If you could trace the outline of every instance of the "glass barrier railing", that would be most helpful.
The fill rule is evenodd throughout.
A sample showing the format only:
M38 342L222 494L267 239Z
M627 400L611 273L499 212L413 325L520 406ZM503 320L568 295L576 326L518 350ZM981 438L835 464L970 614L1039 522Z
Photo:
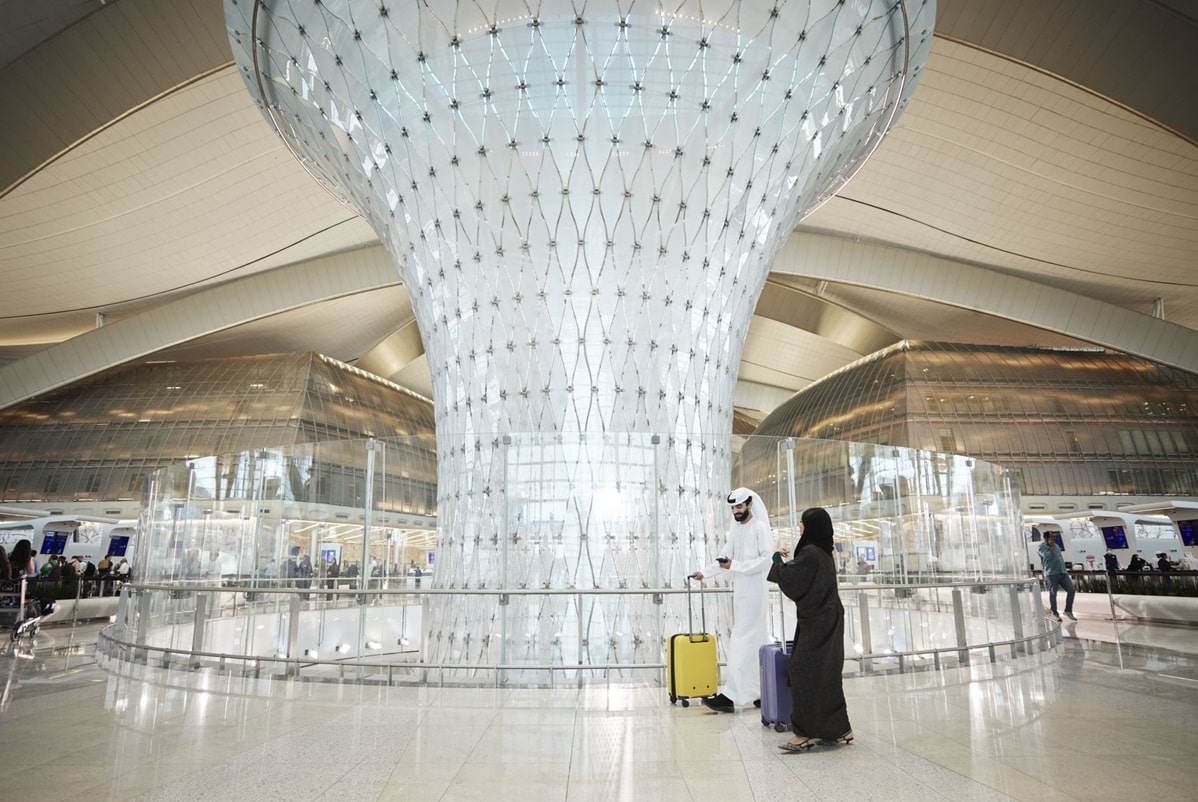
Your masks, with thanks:
M237 586L245 606L295 596L304 605L331 602L316 593L329 587L345 593L422 591L419 639L423 663L469 675L475 666L651 666L660 661L659 643L685 626L684 577L713 561L732 523L725 496L733 486L752 487L764 501L777 548L794 547L801 510L822 505L835 521L835 557L842 583L926 587L1027 580L1018 493L1005 469L965 457L873 444L749 437L704 441L662 433L442 435L432 438L342 441L194 459L154 474L130 552L136 578L152 600L151 587ZM719 636L730 632L732 611L726 594L715 594L708 612L709 628Z
M553 597L577 611L602 602L619 606L644 595L661 604L665 597L684 597L682 589L639 590L471 591L384 586L366 590L297 587L282 581L250 585L189 583L127 586L114 625L103 632L100 651L110 660L307 679L373 682L541 686L598 681L663 683L665 641L633 633L636 645L630 657L613 642L589 643L582 626L572 634L555 628L509 637L504 660L464 667L455 661L435 662L426 658L423 621L431 601L439 598L466 606L481 601L510 605ZM953 667L1044 653L1056 642L1057 629L1046 624L1039 605L1039 583L1029 579L962 585L847 583L840 588L845 608L845 675ZM776 642L793 638L793 606L774 593L771 599L771 636ZM713 605L728 594L728 589L713 589L696 596L696 604ZM541 652L541 637L551 642L553 657L545 662L529 658ZM585 660L574 659L570 643L582 641Z

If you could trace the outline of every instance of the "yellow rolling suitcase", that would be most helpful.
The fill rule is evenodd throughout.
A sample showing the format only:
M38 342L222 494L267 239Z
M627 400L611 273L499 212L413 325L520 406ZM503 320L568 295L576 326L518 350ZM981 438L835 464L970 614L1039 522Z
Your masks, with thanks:
M718 692L718 666L715 635L706 632L705 609L700 589L701 632L695 633L693 625L692 598L690 577L687 578L688 632L673 635L669 638L667 653L667 677L669 698L672 705L680 700L684 707L690 706L688 699L710 697Z

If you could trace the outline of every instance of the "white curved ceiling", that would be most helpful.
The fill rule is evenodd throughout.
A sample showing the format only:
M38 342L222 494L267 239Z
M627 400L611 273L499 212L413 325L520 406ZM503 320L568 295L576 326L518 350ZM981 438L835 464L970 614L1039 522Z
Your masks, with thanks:
M1014 344L1100 344L1198 370L1198 86L1198 24L1179 4L1148 0L1094 0L1090 3L938 0L937 38L919 90L894 131L842 193L806 218L786 245L763 295L743 353L737 405L758 417L812 380L899 338ZM425 395L429 383L405 295L368 226L314 183L269 128L243 89L225 40L220 0L0 1L0 102L8 118L0 133L0 364L0 407L127 360L314 350L376 371Z

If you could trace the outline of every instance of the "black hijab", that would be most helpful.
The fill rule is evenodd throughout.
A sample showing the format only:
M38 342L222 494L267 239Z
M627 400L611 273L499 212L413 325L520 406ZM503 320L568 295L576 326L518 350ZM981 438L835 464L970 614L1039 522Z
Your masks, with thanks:
M824 508L809 508L802 513L801 520L803 531L796 548L796 552L807 546L816 546L821 548L831 555L834 550L833 525L829 514Z

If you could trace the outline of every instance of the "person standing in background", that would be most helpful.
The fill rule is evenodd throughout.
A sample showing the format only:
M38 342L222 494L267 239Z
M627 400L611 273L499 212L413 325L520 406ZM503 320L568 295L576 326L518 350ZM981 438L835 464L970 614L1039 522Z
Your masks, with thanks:
M21 539L14 547L9 557L11 577L18 580L27 575L36 575L34 552L31 547L31 541L27 539Z
M1057 599L1057 589L1063 587L1066 591L1065 615L1073 621L1077 620L1072 610L1075 594L1075 588L1071 578L1068 574L1064 563L1063 552L1057 540L1056 533L1050 532L1044 534L1044 538L1038 550L1049 595L1051 613L1059 622L1062 618L1058 612Z

